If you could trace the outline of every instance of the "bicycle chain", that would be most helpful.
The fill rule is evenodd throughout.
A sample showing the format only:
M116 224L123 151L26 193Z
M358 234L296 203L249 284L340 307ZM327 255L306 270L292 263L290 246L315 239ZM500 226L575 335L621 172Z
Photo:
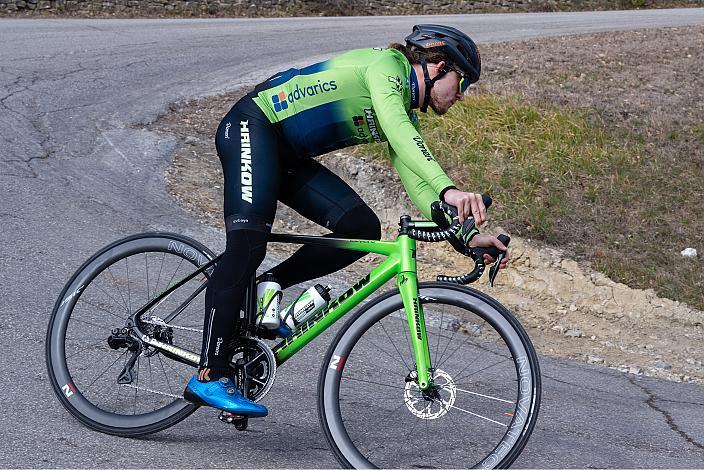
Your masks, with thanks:
M183 395L177 395L164 392L162 392L150 389L145 387L141 387L129 384L120 384L120 385L138 390L141 390L156 394L162 395L174 398L181 399L183 398Z
M162 319L156 316L153 316L148 319L143 319L142 322L144 323L151 324L159 326L188 331L196 332L202 334L203 330L175 325L165 323Z

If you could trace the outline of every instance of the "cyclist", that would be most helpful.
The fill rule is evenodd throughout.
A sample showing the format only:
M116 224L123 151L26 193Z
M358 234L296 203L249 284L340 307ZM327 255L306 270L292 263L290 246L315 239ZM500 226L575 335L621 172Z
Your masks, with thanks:
M200 370L188 383L185 394L190 400L241 416L266 416L268 409L243 397L232 382L227 349L231 339L238 335L237 318L248 282L264 258L278 199L311 220L333 231L328 236L352 238L381 239L380 220L351 187L312 157L355 144L388 141L392 163L413 203L428 218L432 201L440 199L457 208L461 222L472 215L478 227L486 220L486 209L479 193L460 191L437 163L420 134L415 108L426 113L428 106L441 115L463 97L470 84L480 79L481 57L473 41L460 30L442 25L415 25L405 44L392 44L387 48L359 49L301 69L292 68L269 78L236 103L217 128L216 146L224 173L224 212L227 236L226 250L211 275L206 292L206 312ZM364 253L306 245L269 272L284 288L340 270L362 257ZM504 251L506 247L494 236L477 235L466 242L473 246L495 246ZM487 255L487 263L495 261Z

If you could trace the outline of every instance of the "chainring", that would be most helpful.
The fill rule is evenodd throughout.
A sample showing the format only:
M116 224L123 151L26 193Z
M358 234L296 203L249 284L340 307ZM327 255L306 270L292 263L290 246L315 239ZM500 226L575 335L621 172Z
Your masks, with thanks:
M259 401L268 393L274 382L276 374L276 359L271 349L262 341L255 338L247 337L238 339L237 343L231 350L231 364L235 371L236 384L246 397L254 401Z

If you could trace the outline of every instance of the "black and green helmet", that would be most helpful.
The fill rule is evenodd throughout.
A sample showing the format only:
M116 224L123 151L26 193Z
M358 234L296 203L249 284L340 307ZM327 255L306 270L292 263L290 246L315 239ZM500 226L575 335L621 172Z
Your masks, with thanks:
M443 52L463 71L468 75L471 83L478 81L481 73L481 58L479 50L471 38L455 28L447 26L430 24L421 24L413 26L413 32L405 38L407 44L414 46L422 51L430 52L432 51Z

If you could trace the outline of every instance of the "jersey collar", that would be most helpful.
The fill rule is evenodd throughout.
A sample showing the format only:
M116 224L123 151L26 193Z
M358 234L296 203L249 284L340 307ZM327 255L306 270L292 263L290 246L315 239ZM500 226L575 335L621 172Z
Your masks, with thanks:
M415 71L413 68L411 68L410 77L411 104L411 109L419 108L419 102L418 83Z

